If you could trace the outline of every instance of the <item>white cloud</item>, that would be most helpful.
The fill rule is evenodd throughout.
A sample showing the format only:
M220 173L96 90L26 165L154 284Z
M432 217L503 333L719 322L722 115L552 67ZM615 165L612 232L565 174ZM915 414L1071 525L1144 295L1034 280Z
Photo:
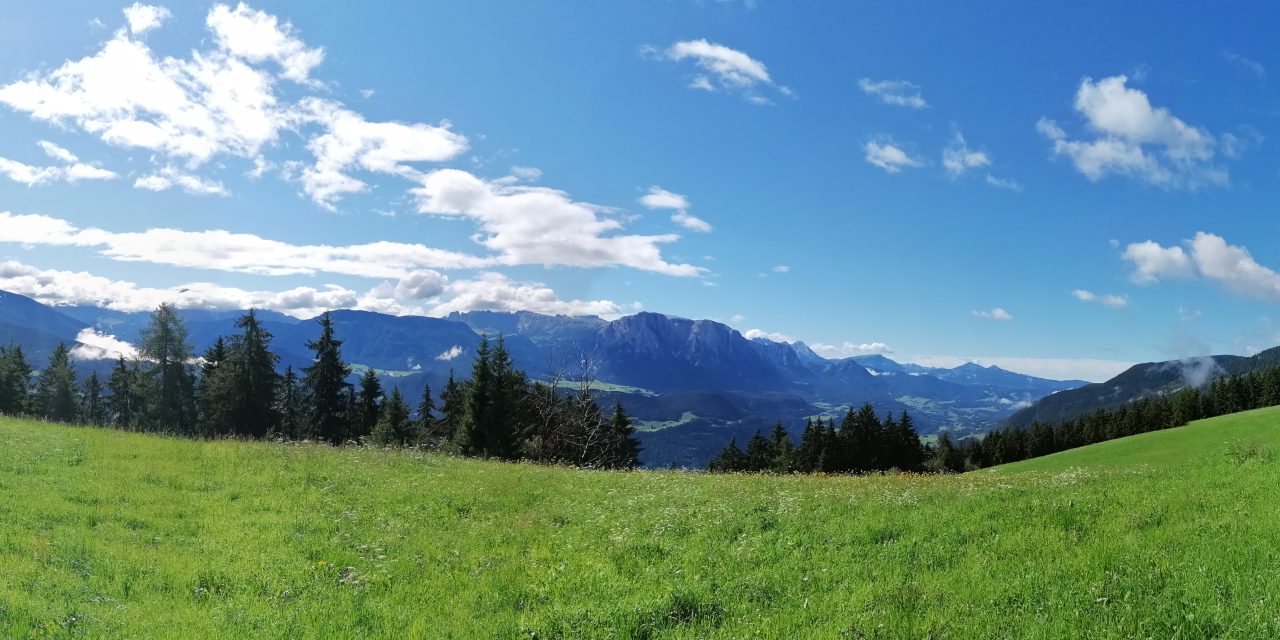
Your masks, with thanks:
M207 283L191 283L165 289L141 287L131 282L114 280L84 272L43 270L13 261L0 263L0 289L14 292L53 306L72 305L91 305L122 311L143 311L153 309L163 302L170 302L181 308L213 309L222 310L255 308L273 310L299 317L311 317L324 310L355 306L358 297L354 292L332 285L320 290L309 287L300 287L284 291L249 291Z
M675 211L671 218L674 222L688 229L702 233L706 233L712 231L712 225L705 221L688 213L690 203L684 195L674 193L653 185L647 194L640 198L638 202L651 209L670 209Z
M137 349L131 343L118 339L114 336L101 333L91 328L85 328L79 332L75 339L77 344L71 349L70 355L77 360L95 360L114 359L122 357L126 359L134 359L138 357Z
M962 134L958 132L954 134L952 142L943 150L942 157L943 166L947 173L954 178L961 176L970 170L988 166L991 162L989 156L984 151L976 151L969 148Z
M751 329L742 334L746 339L750 340L763 339L781 343L791 343L796 340L785 334L774 332L768 332L758 329Z
M1139 284L1157 283L1161 278L1186 278L1194 275L1194 266L1190 257L1180 246L1163 247L1154 241L1147 241L1128 244L1122 255L1123 259L1132 263L1135 269L1131 277L1132 281Z
M1260 62L1230 51L1224 50L1222 53L1223 58L1237 68L1251 75L1260 80L1264 80L1267 75L1266 67Z
M1091 302L1114 308L1122 308L1128 306L1128 298L1123 296L1111 294L1099 295L1091 291L1078 289L1071 292L1071 295L1082 302Z
M234 10L225 5L215 5L210 11L205 22L224 51L247 61L256 63L273 61L281 67L283 77L298 83L307 83L312 69L324 60L324 51L319 48L309 48L298 38L291 24L281 23L276 17L261 11L252 10L242 2Z
M985 182L989 185L998 188L1016 192L1020 192L1023 188L1021 184L1014 180L1001 178L988 174L985 178Z
M480 224L477 242L499 255L490 262L503 265L532 264L589 267L624 266L676 276L701 276L706 270L689 264L672 264L663 259L659 245L676 241L679 235L616 235L623 223L605 216L605 208L573 200L564 192L547 188L487 182L467 172L455 169L443 169L430 172L423 178L422 187L413 190L420 213L462 217Z
M227 196L231 194L221 182L185 173L172 167L164 167L157 172L139 177L135 181L133 187L158 192L167 190L175 186L182 188L188 194L200 196Z
M788 96L793 95L789 88L775 85L764 63L738 50L702 39L677 42L661 52L651 47L643 48L644 53L677 62L691 59L704 72L695 76L688 86L693 89L711 92L722 90L738 93L749 102L762 105L771 104L770 100L758 92L761 87L774 87L780 94Z
M76 156L66 149L48 141L42 140L37 143L47 155L64 163L60 166L34 166L0 156L0 173L13 181L29 186L40 186L56 182L74 183L81 180L109 180L119 177L116 173L91 164L82 163Z
M293 81L301 89L324 89L309 74L324 59L323 49L305 46L291 25L242 3L233 8L218 3L207 14L206 25L213 36L211 46L191 53L189 58L160 57L127 30L118 30L95 54L65 63L49 72L37 72L0 88L0 102L37 120L63 127L75 127L112 145L149 151L156 167L147 174L164 176L162 171L180 164L187 175L218 157L229 156L253 162L258 176L269 166L262 152L279 144L282 132L292 132L302 137L315 157L314 163L289 162L283 175L299 180L306 195L324 208L333 208L344 195L365 190L367 184L352 174L354 170L417 177L410 163L449 160L469 147L465 137L449 130L447 122L439 125L370 121L333 100L305 95L293 102L286 100L281 80ZM147 8L136 5L126 12L142 21L134 28L154 28ZM159 179L145 179L137 186L155 189L166 183ZM217 181L192 177L207 186ZM200 186L183 186L199 192Z
M607 300L586 301L578 300L563 300L550 288L540 283L532 282L516 282L499 273L485 272L472 279L452 282L447 289L448 300L430 309L429 315L444 316L450 313L480 310L505 311L530 311L550 315L565 315L576 316L593 315L608 319L612 319L640 309L639 303L624 305Z
M1212 164L1215 153L1215 137L1206 130L1188 125L1164 108L1153 108L1145 92L1126 86L1127 77L1122 75L1095 81L1085 77L1078 89L1074 105L1095 137L1085 140L1074 140L1054 121L1041 117L1035 128L1053 143L1054 154L1069 158L1077 170L1093 182L1110 174L1123 175L1162 187L1195 189L1204 186L1225 186L1229 181L1227 171Z
M994 320L1005 321L1010 321L1014 317L1001 307L996 307L988 311L974 310L971 314L976 317Z
M908 81L900 80L891 80L873 81L868 78L863 78L858 81L858 85L864 93L874 96L882 103L887 105L900 106L916 109L923 109L929 106L920 92L920 87Z
M135 35L140 35L152 29L160 26L163 22L172 17L170 11L162 6L145 5L136 2L123 10L130 30Z
M454 345L454 346L434 358L439 361L451 361L457 358L464 352L460 345Z
M904 168L913 168L923 166L922 162L909 156L905 151L895 145L892 141L881 142L869 141L865 145L865 160L869 163L883 169L889 173L898 173Z
M1189 252L1177 246L1163 247L1152 241L1129 244L1123 255L1124 259L1133 263L1135 270L1131 278L1138 283L1152 283L1164 278L1186 278L1198 276L1215 283L1238 295L1259 298L1272 302L1280 302L1280 273L1257 262L1246 247L1228 244L1221 236L1204 232L1197 232L1194 238L1186 242Z
M542 171L536 167L516 166L512 166L509 170L510 174L515 177L528 182L535 182L541 179L542 175Z
M790 267L787 265L777 265L772 268L773 273L787 273L790 271Z
M809 345L812 350L821 356L834 359L876 354L889 354L894 352L890 346L883 342L857 343L846 341L838 345L822 343L816 343Z

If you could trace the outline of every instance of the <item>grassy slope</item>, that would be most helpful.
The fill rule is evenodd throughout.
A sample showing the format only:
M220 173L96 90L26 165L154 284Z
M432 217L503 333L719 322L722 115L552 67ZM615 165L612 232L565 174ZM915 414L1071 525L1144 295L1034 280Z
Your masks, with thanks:
M1280 473L1272 448L1280 444L1280 412L1264 410L999 469L953 477L797 478L716 476L661 472L599 473L308 446L186 441L0 419L0 637L29 635L109 637L836 637L1255 638L1280 636L1280 520L1275 493Z

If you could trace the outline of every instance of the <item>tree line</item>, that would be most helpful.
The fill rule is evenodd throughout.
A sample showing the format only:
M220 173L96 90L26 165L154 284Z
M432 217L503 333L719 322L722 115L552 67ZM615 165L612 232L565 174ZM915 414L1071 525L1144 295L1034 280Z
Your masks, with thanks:
M918 472L926 469L933 452L922 443L909 414L904 411L896 421L890 413L880 420L869 403L858 409L849 408L837 428L834 418L808 418L798 447L780 421L767 438L758 430L747 443L745 451L740 448L734 439L709 462L708 470L720 472L822 473L863 473L893 470Z
M135 358L118 357L105 384L94 371L80 384L69 348L59 344L43 371L32 370L20 346L0 347L0 414L33 416L55 421L203 438L234 437L254 439L317 440L334 444L353 443L400 447L423 447L461 455L605 468L637 467L639 448L632 421L619 403L607 412L597 405L585 380L575 393L566 394L558 382L533 381L515 367L500 335L495 342L481 336L469 380L457 381L452 374L438 397L426 386L415 408L395 386L386 394L375 370L366 367L355 385L349 382L354 369L344 361L329 313L319 317L320 335L306 345L313 353L313 363L296 372L291 365L278 372L279 357L269 349L272 337L251 309L236 321L237 334L219 338L197 359L183 323L172 305L161 304L140 336Z
M1046 455L1069 449L1141 433L1183 426L1191 421L1260 408L1280 405L1280 366L1264 370L1215 379L1204 388L1188 387L1171 392L1147 396L1112 410L1102 409L1055 425L1036 421L1026 428L997 429L982 436L954 442L944 433L939 436L937 457L943 469L956 472L1008 463Z

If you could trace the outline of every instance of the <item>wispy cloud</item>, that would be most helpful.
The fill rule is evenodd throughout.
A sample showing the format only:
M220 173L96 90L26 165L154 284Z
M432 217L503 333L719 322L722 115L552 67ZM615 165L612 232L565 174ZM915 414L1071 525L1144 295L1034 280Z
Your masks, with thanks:
M877 98L882 104L905 107L913 109L922 109L927 108L928 104L922 95L920 87L908 81L902 80L886 80L874 81L869 78L861 78L858 82L859 88L866 94Z

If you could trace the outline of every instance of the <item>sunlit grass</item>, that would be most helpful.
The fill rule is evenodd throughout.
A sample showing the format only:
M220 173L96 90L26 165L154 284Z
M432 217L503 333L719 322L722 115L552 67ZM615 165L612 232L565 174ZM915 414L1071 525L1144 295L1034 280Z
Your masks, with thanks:
M1280 484L1280 411L1270 410L1223 418L978 473L956 476L840 478L702 475L677 472L593 472L324 446L192 441L0 419L0 637L387 637L1075 638L1280 637L1280 512L1275 495Z

